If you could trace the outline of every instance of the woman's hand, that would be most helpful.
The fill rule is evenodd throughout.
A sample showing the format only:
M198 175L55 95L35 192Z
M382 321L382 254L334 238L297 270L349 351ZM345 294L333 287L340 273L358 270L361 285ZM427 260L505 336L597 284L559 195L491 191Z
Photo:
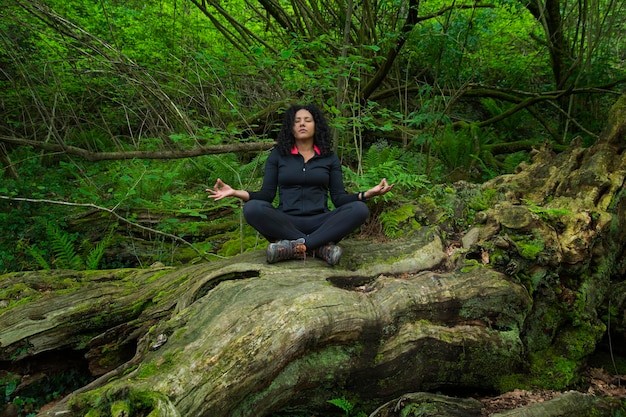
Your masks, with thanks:
M394 184L389 185L386 179L387 178L383 178L378 185L370 189L365 192L364 193L365 198L370 198L383 195L389 192L393 189L394 185Z
M226 197L235 196L235 191L232 187L225 183L220 179L218 178L213 189L205 189L210 195L207 197L216 200L214 201L220 200Z

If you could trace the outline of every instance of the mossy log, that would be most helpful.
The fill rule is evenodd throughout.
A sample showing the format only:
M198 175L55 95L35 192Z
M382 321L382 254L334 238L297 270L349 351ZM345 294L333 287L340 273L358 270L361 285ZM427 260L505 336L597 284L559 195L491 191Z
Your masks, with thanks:
M113 407L124 393L154 404L167 403L175 415L264 415L284 407L310 407L311 400L319 405L338 395L344 385L365 398L378 399L401 394L404 386L415 384L434 388L447 385L492 386L505 371L522 364L522 347L518 332L531 301L524 288L495 271L433 272L446 258L440 237L426 230L409 242L394 245L354 244L353 251L377 251L374 262L351 271L329 268L317 258L266 266L261 252L252 253L227 262L176 269L128 270L109 272L105 278L96 274L56 273L54 282L82 282L79 290L60 286L2 314L3 329L0 333L4 360L25 358L53 348L78 349L84 344L92 371L102 371L122 357L112 354L130 340L139 340L136 355L95 381L84 394L76 395L70 404L82 413L107 397L106 407ZM31 274L14 274L5 279L28 281ZM346 260L354 265L361 261L356 256ZM428 352L429 361L420 356Z
M484 207L471 227L456 240L441 223L423 227L407 239L384 242L346 240L341 265L332 269L318 258L267 265L260 250L227 260L178 268L84 272L63 271L11 274L0 277L0 362L11 370L30 368L45 352L60 351L83 355L96 379L39 415L114 416L266 416L276 413L328 412L330 398L345 397L369 410L408 392L441 390L505 390L523 385L561 389L578 383L583 363L606 333L607 323L603 321L609 298L621 303L614 328L624 329L624 300L611 292L621 284L626 237L625 168L626 97L616 103L608 130L596 145L583 149L576 142L559 155L546 148L538 150L533 163L522 166L516 174L499 177L480 186L457 183L449 197L460 214L479 200ZM416 216L429 217L424 208L416 207Z

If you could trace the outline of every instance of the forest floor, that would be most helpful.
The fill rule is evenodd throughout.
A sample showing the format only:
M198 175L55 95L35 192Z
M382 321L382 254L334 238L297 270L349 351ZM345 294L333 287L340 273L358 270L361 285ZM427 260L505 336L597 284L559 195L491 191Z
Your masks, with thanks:
M533 391L519 390L515 390L498 396L478 398L484 405L482 412L482 417L487 417L493 414L530 405L534 403L542 402L550 400L563 394L563 391L541 390ZM589 368L585 374L583 387L587 387L582 392L590 393L595 395L612 397L620 399L626 399L626 375L613 375L606 371L600 368Z

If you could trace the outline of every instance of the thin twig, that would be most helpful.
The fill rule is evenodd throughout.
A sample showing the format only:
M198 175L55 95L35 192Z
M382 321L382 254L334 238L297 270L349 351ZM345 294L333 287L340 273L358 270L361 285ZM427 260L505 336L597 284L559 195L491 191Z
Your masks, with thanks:
M206 256L197 249L190 243L183 239L175 235L147 227L129 220L117 214L114 210L96 205L91 203L77 203L45 199L38 199L15 197L0 195L0 199L35 203L42 203L78 207L85 207L107 212L122 222L137 228L148 231L165 236L178 242L180 242L188 246L197 253L200 257L206 261L211 261Z

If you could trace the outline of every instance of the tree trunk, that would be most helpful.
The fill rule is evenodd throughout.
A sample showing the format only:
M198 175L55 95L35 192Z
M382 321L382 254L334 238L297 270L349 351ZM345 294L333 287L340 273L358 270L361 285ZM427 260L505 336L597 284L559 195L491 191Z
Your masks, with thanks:
M568 387L579 381L581 366L604 335L607 325L600 320L611 292L611 278L622 274L625 236L626 95L614 106L609 128L599 143L585 150L575 144L559 155L546 148L538 151L532 164L481 185L455 184L452 207L463 214L480 202L488 208L476 214L476 222L457 243L444 237L445 224L423 227L407 240L383 243L358 240L345 241L341 267L330 268L318 258L267 265L261 250L225 261L178 268L81 272L72 271L17 273L0 276L0 361L10 372L33 370L38 359L53 351L83 354L96 379L39 416L49 416L68 411L75 416L267 416L277 412L328 412L330 399L348 396L366 410L410 392L444 390L505 390L516 384ZM624 312L623 296L618 311Z

